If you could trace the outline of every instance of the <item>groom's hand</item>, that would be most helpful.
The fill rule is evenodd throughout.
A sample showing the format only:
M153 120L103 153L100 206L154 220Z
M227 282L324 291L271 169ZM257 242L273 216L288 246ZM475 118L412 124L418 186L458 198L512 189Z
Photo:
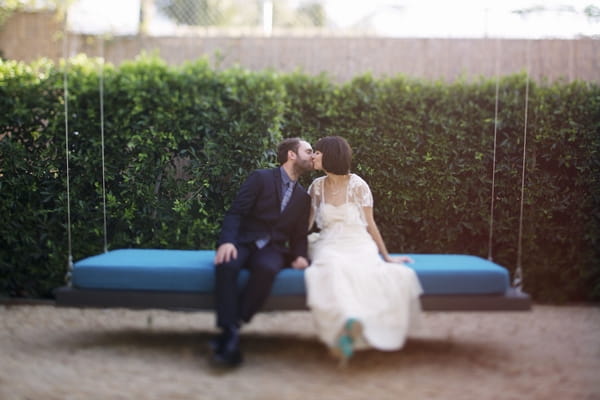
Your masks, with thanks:
M304 269L308 267L309 265L308 260L305 258L301 256L298 256L292 263L292 268L297 269Z
M214 262L216 264L221 264L225 262L228 262L232 260L237 258L237 249L234 244L230 243L224 243L218 247L215 257Z

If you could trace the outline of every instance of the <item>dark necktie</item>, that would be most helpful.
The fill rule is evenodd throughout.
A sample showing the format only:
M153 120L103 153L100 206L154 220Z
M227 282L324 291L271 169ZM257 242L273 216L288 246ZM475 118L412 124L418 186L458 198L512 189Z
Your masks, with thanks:
M293 183L291 182L287 182L287 187L283 195L282 201L281 204L281 212L284 210L290 200L293 189Z
M280 208L280 211L283 212L289 201L290 200L293 189L293 183L291 182L287 182L285 192L284 192ZM262 249L270 240L269 236L266 236L266 237L256 240L256 246L260 249Z

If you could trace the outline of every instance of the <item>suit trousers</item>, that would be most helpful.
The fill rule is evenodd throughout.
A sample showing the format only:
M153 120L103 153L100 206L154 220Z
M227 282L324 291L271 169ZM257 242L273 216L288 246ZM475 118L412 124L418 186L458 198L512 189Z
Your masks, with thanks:
M239 327L241 322L249 322L264 304L270 294L273 283L278 272L287 266L285 254L277 247L269 243L264 247L259 249L253 244L237 245L238 255L236 259L215 266L215 296L217 316L217 325L221 328L235 326ZM243 287L238 287L238 278L242 268L249 270L249 278Z

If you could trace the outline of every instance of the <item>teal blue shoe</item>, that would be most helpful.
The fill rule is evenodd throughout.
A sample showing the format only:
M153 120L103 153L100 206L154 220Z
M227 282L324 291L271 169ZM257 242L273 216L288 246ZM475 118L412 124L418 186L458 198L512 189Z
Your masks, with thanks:
M337 340L335 350L334 348L334 353L340 361L340 366L345 366L354 353L354 348L355 340L362 334L362 325L357 319L349 318L345 323L341 333Z
M363 326L361 321L357 319L353 318L349 318L346 322L344 326L344 334L351 337L354 345L360 342L363 334Z
M348 335L344 334L339 337L337 345L338 345L338 350L340 351L342 358L346 359L346 360L352 357L353 353L353 339Z
M335 358L338 359L340 367L345 367L352 356L354 352L353 345L353 341L351 337L345 334L341 334L337 339L335 347L332 348L331 351Z
M354 318L350 318L346 320L344 327L345 334L350 336L352 337L356 327L359 323L360 322L356 319Z

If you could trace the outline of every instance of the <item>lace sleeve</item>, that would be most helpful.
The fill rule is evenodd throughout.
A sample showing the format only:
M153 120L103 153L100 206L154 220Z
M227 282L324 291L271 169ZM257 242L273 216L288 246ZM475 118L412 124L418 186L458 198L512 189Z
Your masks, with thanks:
M355 174L353 174L349 183L350 201L355 203L362 207L373 207L373 198L372 194L368 185L362 178Z
M308 189L309 194L311 199L311 207L315 215L316 215L318 207L321 202L322 192L322 184L323 178L319 177L314 180L310 185Z

